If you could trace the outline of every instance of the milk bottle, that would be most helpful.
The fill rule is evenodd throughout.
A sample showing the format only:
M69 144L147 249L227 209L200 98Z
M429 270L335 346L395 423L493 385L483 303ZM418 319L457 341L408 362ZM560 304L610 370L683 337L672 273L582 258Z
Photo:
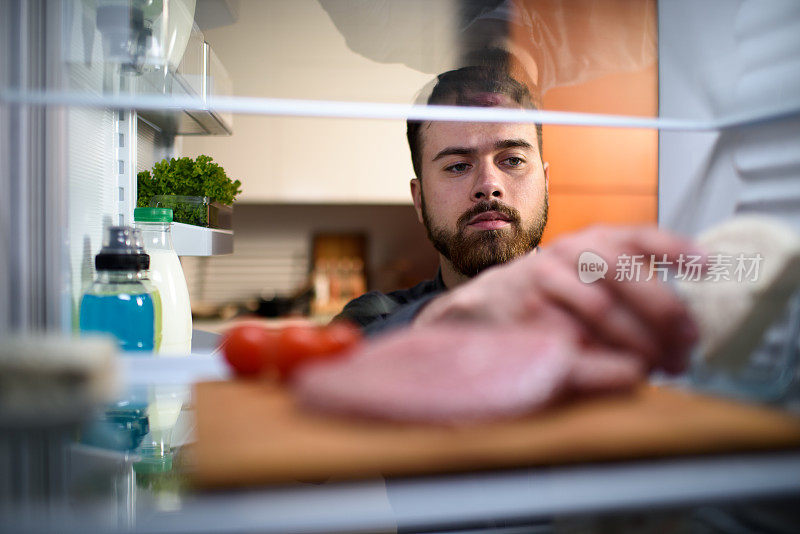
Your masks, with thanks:
M161 316L162 320L160 353L166 355L188 355L191 351L192 321L188 290L179 259L174 249L170 229L173 216L172 210L168 208L135 208L134 213L135 226L142 231L145 249L150 258L149 278L159 292L161 303Z

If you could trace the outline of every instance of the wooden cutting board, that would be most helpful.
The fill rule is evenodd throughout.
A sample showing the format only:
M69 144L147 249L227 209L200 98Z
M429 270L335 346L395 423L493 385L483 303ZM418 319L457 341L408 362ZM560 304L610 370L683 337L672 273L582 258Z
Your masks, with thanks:
M196 433L192 478L202 488L270 483L416 474L711 453L800 448L800 419L781 412L662 387L644 386L630 394L579 400L524 418L452 427L367 421L306 412L295 406L289 393L277 387L250 381L203 382L195 385Z

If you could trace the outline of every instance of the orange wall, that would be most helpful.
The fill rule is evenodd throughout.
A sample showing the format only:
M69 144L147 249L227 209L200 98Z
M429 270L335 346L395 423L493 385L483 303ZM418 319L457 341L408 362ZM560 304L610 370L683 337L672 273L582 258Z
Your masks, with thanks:
M543 125L544 160L550 164L550 216L543 244L559 235L597 223L653 223L657 222L658 158L657 131L615 128L575 127ZM658 101L657 66L654 62L640 70L629 72L613 72L578 85L551 88L543 96L543 109L657 117ZM530 48L523 34L512 30L512 39L516 45ZM641 24L649 22L640 17L631 19L619 17L619 24Z
M657 192L658 188L657 167L657 131L651 130L544 125L543 130L544 158L550 165L550 215L544 243L565 232L569 232L597 223L655 223L657 219ZM657 109L656 66L640 72L610 75L576 86L551 89L544 96L544 109L597 112L599 107L604 108L602 112L636 115L655 115Z

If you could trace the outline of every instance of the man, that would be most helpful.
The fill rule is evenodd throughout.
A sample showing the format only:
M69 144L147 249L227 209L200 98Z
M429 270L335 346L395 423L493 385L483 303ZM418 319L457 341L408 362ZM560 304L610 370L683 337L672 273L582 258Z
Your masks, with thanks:
M582 284L577 276L578 254L590 249L611 264L619 254L667 254L671 260L692 249L688 242L650 228L626 229L597 228L561 239L541 252L537 248L547 221L548 166L542 159L541 129L533 124L432 122L408 121L408 139L416 178L410 181L415 209L440 257L440 269L437 277L409 289L386 294L371 292L349 303L338 317L360 324L368 335L403 326L467 320L486 324L514 322L557 329L593 345L609 345L634 353L656 365L675 370L682 366L687 350L697 337L696 329L683 304L657 281L621 283L603 279L594 284ZM534 107L528 90L502 70L489 67L466 67L440 75L427 103L529 109Z
M429 238L439 253L441 269L436 278L404 291L398 291L385 295L373 291L349 303L338 318L346 318L362 326L369 334L407 323L424 303L447 288L454 288L489 267L506 262L534 249L541 239L547 218L547 166L541 159L541 127L533 124L454 123L409 121L407 135L416 178L411 181L411 192L419 221L425 225ZM428 104L534 108L531 97L526 87L501 70L485 67L467 67L441 74L428 100Z

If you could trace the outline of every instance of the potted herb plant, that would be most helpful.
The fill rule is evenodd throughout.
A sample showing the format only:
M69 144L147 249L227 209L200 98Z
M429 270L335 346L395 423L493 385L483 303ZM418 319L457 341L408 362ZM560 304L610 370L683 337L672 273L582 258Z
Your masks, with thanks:
M137 174L137 207L164 207L173 209L173 221L206 227L231 229L232 205L235 198L241 192L239 180L231 180L226 174L223 168L206 155L199 155L195 160L189 157L165 159L155 164L152 171L143 171Z

